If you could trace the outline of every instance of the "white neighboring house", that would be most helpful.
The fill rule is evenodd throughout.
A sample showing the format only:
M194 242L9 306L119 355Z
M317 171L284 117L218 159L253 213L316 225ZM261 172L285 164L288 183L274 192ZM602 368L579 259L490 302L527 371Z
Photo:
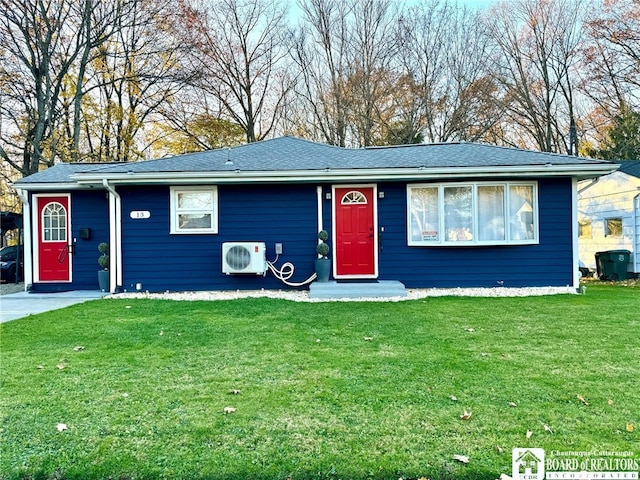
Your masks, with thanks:
M627 271L640 275L640 161L624 161L617 171L593 180L583 181L578 186L578 234L579 258L581 270L586 269L596 271L595 253L604 251L625 249L631 252Z

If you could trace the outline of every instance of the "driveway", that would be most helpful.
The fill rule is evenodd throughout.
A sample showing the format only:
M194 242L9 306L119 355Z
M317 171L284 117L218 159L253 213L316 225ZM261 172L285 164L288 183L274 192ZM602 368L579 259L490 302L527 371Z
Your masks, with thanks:
M30 315L63 308L90 300L98 299L104 297L107 293L96 290L90 291L75 291L51 293L30 293L22 291L0 295L0 323L25 317Z

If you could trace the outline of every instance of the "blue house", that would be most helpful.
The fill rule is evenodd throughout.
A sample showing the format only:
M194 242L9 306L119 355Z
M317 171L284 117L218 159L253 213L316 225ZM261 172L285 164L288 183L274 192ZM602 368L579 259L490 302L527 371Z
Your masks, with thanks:
M395 280L409 288L468 287L578 286L577 182L611 173L618 165L591 159L471 143L455 143L348 149L287 137L240 146L133 163L101 164L60 164L14 183L24 205L25 285L36 291L98 289L98 243L107 242L110 247L110 290L182 291L305 287L313 280L318 230L328 230L333 279L339 282Z

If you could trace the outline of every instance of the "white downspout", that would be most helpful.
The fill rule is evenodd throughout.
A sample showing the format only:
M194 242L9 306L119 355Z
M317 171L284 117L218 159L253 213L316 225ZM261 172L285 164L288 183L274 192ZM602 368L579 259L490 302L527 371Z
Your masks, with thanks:
M322 196L323 192L323 186L317 186L317 216L318 214L317 223L317 232L323 231L323 200ZM322 242L318 238L318 243Z
M29 194L22 189L16 188L17 193L23 204L23 224L22 228L23 234L23 254L24 270L23 277L25 291L28 290L33 283L33 264L32 245L31 212L31 206L29 200Z
M580 287L579 253L578 238L578 199L577 178L572 178L572 211L571 215L572 229L572 241L573 263L573 286L577 291Z
M121 226L122 222L121 209L121 197L116 191L114 187L109 184L107 179L103 179L103 186L109 191L109 204L110 244L114 247L110 256L110 293L116 292L123 282L122 265L122 252L121 235L122 231Z

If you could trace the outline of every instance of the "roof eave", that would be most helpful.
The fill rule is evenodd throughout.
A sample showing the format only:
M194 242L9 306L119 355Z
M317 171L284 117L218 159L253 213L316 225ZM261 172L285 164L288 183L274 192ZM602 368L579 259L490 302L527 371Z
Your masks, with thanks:
M219 172L155 172L102 174L88 173L73 175L71 178L77 181L79 186L102 185L103 178L114 185L137 184L149 184L202 183L203 181L217 183L279 183L389 180L418 181L485 177L502 178L533 177L575 177L580 180L598 177L615 171L619 166L613 164L547 165L518 167L510 166L484 167L412 168L350 169L307 170L303 171L244 171L240 170Z
M90 184L83 184L76 182L34 182L32 183L12 183L9 185L13 188L28 191L61 191L61 192L73 190L85 190L95 188L95 184L93 182Z

